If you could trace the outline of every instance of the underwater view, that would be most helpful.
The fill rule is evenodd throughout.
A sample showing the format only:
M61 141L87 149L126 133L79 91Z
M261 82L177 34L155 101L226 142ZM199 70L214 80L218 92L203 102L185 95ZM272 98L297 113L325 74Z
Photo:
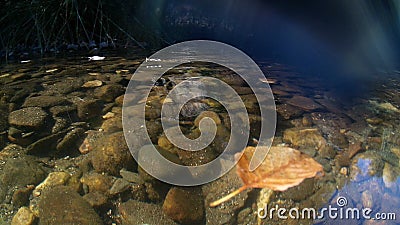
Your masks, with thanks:
M265 1L258 0L182 1L103 0L82 2L65 0L6 1L2 2L0 25L0 225L30 225L75 224L79 225L238 224L243 225L316 224L400 225L400 2L392 1Z

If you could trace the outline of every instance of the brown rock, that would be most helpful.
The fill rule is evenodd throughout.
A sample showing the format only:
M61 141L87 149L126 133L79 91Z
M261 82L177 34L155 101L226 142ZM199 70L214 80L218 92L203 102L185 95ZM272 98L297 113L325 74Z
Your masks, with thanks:
M220 116L219 118L218 114L212 111L203 111L197 116L194 122L195 126L198 127L200 122L203 118L210 118L214 121L216 125L220 125L221 123Z
M89 193L92 192L108 193L109 189L111 188L112 182L112 177L106 175L93 172L92 173L88 173L83 175L83 176L80 180L82 184L87 185L88 189L89 189Z
M79 150L82 154L86 154L93 150L95 148L94 146L99 143L100 143L99 140L103 140L104 136L105 135L101 132L96 131L92 130L88 130L90 131L86 131L87 135L86 137L79 148Z
M25 205L29 202L29 197L32 192L32 191L34 188L34 186L32 185L28 185L28 186L21 188L18 189L13 193L12 200L13 205L17 207L21 207Z
M325 139L323 138L321 133L320 132L317 128L289 128L284 131L283 138L284 141L290 143L295 146L297 146L301 148L312 148L317 150L321 150L321 149L326 147L327 144Z
M65 98L60 96L38 96L34 97L31 97L26 99L22 107L41 107L45 108L54 106L59 105L65 105L67 102Z
M122 106L124 101L124 96L126 95L121 95L119 96L115 99L116 106L117 105L118 106Z
M108 200L108 199L104 194L94 191L96 192L91 192L83 196L83 200L84 198L92 207L96 208L100 208L106 205Z
M82 87L87 88L99 87L102 86L103 82L99 80L91 80L93 81L89 81L83 84Z
M296 107L292 106L288 104L278 104L280 105L276 105L276 109L278 114L282 116L283 118L287 120L301 115L304 112Z
M28 207L21 207L18 211L14 216L11 222L11 225L31 225L35 223L36 218L33 213L32 213Z
M122 225L133 225L154 224L173 225L177 223L170 219L163 213L160 205L147 203L133 200L130 200L122 204L118 207L119 213L120 211L122 221Z
M306 199L314 193L314 179L310 178L312 179L305 179L300 185L290 188L280 194L283 199L286 199L296 201L300 201Z
M121 131L123 130L122 121L122 117L118 116L105 120L101 126L101 129L106 133L111 133Z
M94 99L89 100L84 99L84 100L77 103L77 113L79 118L83 120L91 119L92 118L101 115L102 111L102 109L101 105L99 101Z
M120 170L123 168L129 168L134 166L133 158L126 143L125 138L123 132L117 132L104 137L104 140L99 140L99 144L95 146L95 148L92 152L92 164L95 170L100 173L104 172L113 175L118 175Z
M196 188L171 188L167 195L163 205L163 210L165 214L175 221L182 224L198 224L204 222L204 205L201 190Z
M312 99L301 96L295 96L293 97L286 102L289 104L295 106L307 111L310 111L321 108L323 107L317 103L313 100Z
M93 209L88 202L84 200L81 196L70 188L65 186L57 186L47 190L42 194L39 204L39 225L66 224L94 225L99 225L103 224L100 218Z
M106 102L113 102L115 99L117 97L124 93L124 89L122 85L113 84L109 84L98 88L95 90L95 96L100 99Z

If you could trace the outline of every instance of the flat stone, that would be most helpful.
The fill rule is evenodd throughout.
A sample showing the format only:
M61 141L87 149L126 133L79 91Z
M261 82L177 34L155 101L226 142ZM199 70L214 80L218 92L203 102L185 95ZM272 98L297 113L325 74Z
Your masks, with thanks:
M69 155L71 153L77 152L79 145L82 141L84 136L85 130L81 128L75 128L68 132L61 141L57 144L56 148L59 153L63 154L67 154Z
M108 198L103 194L99 192L91 192L87 194L82 197L93 207L96 208L100 208L106 205L108 200Z
M91 80L93 81L89 81L83 84L82 87L87 88L99 87L102 86L103 82L99 80Z
M144 182L143 181L140 177L138 173L133 173L135 172L128 171L124 169L121 169L120 172L120 176L121 174L122 178L129 182L134 183L140 184Z
M105 85L96 89L94 95L98 98L106 102L113 102L115 99L117 97L124 93L124 89L122 85L112 84L108 85Z
M43 192L39 204L39 225L62 224L69 224L92 225L99 225L103 224L101 219L94 210L89 203L85 200L76 192L70 188L65 186L57 186Z
M172 225L177 224L173 220L169 218L163 213L160 204L155 204L147 203L134 200L130 200L122 204L118 207L119 213L120 211L122 221L122 225L132 225L155 224L159 224Z
M284 141L293 145L304 149L305 148L313 148L317 150L319 150L326 147L327 143L325 139L322 136L321 132L316 128L289 128L284 131L283 138Z
M75 112L77 108L76 105L58 105L50 108L50 112L51 112L53 116L70 116Z
M10 125L23 128L34 129L36 130L39 129L45 125L45 121L47 117L47 113L40 108L38 107L27 107L29 108L25 108L11 112L9 115L9 123Z
M300 202L301 201L308 198L310 196L314 193L314 183L315 183L313 178L309 179L305 179L300 185L290 188L287 190L281 193L281 197L284 199L296 201Z
M66 131L60 131L62 132L55 133L40 139L35 142L31 144L27 147L27 152L28 150L29 154L40 154L44 153L49 154L49 152L55 151L59 140L61 140L66 133Z
M293 97L286 102L289 104L295 106L307 111L310 111L321 108L323 107L317 103L313 100L309 98L301 96L295 96Z
M49 95L63 94L67 94L77 90L80 89L83 84L83 80L80 78L76 78L68 77L65 79L62 80L64 81L57 82L53 84L47 85L42 85L45 87L44 94ZM67 72L69 70L63 70ZM67 74L64 75L68 76Z
M305 112L300 109L291 105L285 103L283 104L276 105L276 107L277 113L285 119L287 120L292 118L297 117L304 113Z
M36 196L40 196L43 190L53 187L58 186L64 185L67 183L71 176L68 173L64 172L52 172L50 173L49 173L46 179L36 187L33 191L33 196L38 197Z
M83 120L85 120L93 118L97 116L101 115L102 111L102 107L100 101L95 99L84 99L84 100L77 103L77 113L79 118Z
M122 117L118 116L105 120L101 126L101 129L106 133L111 133L121 131L123 130L122 121Z
M69 123L69 121L67 119L59 117L55 117L57 118L54 118L54 124L52 128L52 133L54 134L60 132L68 127Z
M89 193L92 192L108 193L109 189L111 188L112 182L112 177L107 175L94 172L90 172L92 173L88 173L84 174L80 181L82 184L87 185Z
M58 96L39 96L35 97L31 97L27 98L22 106L23 107L41 107L45 108L54 106L59 105L63 105L67 103L67 101L64 97Z
M110 195L115 195L123 192L127 190L128 190L129 186L130 186L129 182L124 179L120 179L122 178L115 180L115 181L110 190L109 191Z

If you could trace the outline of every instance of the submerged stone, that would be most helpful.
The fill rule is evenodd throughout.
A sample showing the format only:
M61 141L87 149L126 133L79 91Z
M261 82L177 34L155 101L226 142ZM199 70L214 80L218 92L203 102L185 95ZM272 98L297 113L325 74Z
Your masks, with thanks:
M322 136L321 132L316 128L291 128L285 130L283 136L283 140L286 142L290 143L295 146L306 149L307 148L313 148L317 150L320 150L326 147L327 144L325 139Z
M313 100L309 98L301 96L295 96L293 97L286 102L289 104L298 107L304 110L309 111L315 110L323 107L317 103Z
M36 218L29 208L27 207L21 207L18 211L14 216L11 222L11 225L31 225L35 223Z
M147 203L134 200L130 200L119 205L118 209L121 215L122 225L134 225L153 224L157 224L172 225L177 224L173 220L169 218L163 213L160 204L155 204Z
M96 225L100 225L103 224L101 219L87 201L83 199L80 195L70 188L65 186L57 186L43 192L42 196L39 203L39 225L64 224Z
M99 143L95 145L92 154L92 163L93 167L96 171L100 173L104 172L113 175L118 175L120 170L123 168L129 168L135 165L133 158L126 143L125 138L123 132L118 132L103 137L98 139Z
M112 102L114 101L116 97L120 96L124 91L124 89L122 85L112 84L108 85L106 85L98 88L96 89L94 95L98 98L106 102Z
M14 158L9 158L6 162L0 176L0 185L1 183L0 192L0 202L3 201L9 189L17 187L25 187L29 185L37 185L46 177L46 173L44 169L40 164L35 161L33 157L25 156L26 157Z
M201 189L195 188L179 188L175 187L170 189L165 199L163 206L163 210L165 214L175 221L182 224L199 224L203 222L204 218L204 206L202 194Z
M47 117L47 113L39 107L27 107L29 108L25 108L11 112L9 115L9 123L10 125L22 128L32 129L36 130L41 128L45 125L45 121Z
M60 96L37 96L35 97L30 97L26 99L22 107L41 107L45 108L60 105L65 105L67 102L65 98Z
M365 180L374 176L380 176L382 175L382 171L384 167L384 162L378 153L374 151L366 151L368 152L358 154L353 158L350 171L350 175L351 179L357 182Z

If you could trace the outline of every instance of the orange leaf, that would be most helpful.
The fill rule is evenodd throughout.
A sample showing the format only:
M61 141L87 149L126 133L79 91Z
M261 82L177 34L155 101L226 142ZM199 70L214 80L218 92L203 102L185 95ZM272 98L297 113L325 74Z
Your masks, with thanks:
M216 206L236 195L248 188L268 188L275 191L284 191L291 187L297 186L305 179L314 177L317 175L323 175L323 167L311 157L295 149L287 147L271 147L268 154L260 166L253 171L249 171L249 165L252 157L256 149L255 147L247 147L244 151L242 156L239 160L237 166L237 173L245 185L242 187L221 199L210 204L211 207ZM265 148L267 147L260 146L257 148ZM237 157L241 155L240 154L235 156Z

